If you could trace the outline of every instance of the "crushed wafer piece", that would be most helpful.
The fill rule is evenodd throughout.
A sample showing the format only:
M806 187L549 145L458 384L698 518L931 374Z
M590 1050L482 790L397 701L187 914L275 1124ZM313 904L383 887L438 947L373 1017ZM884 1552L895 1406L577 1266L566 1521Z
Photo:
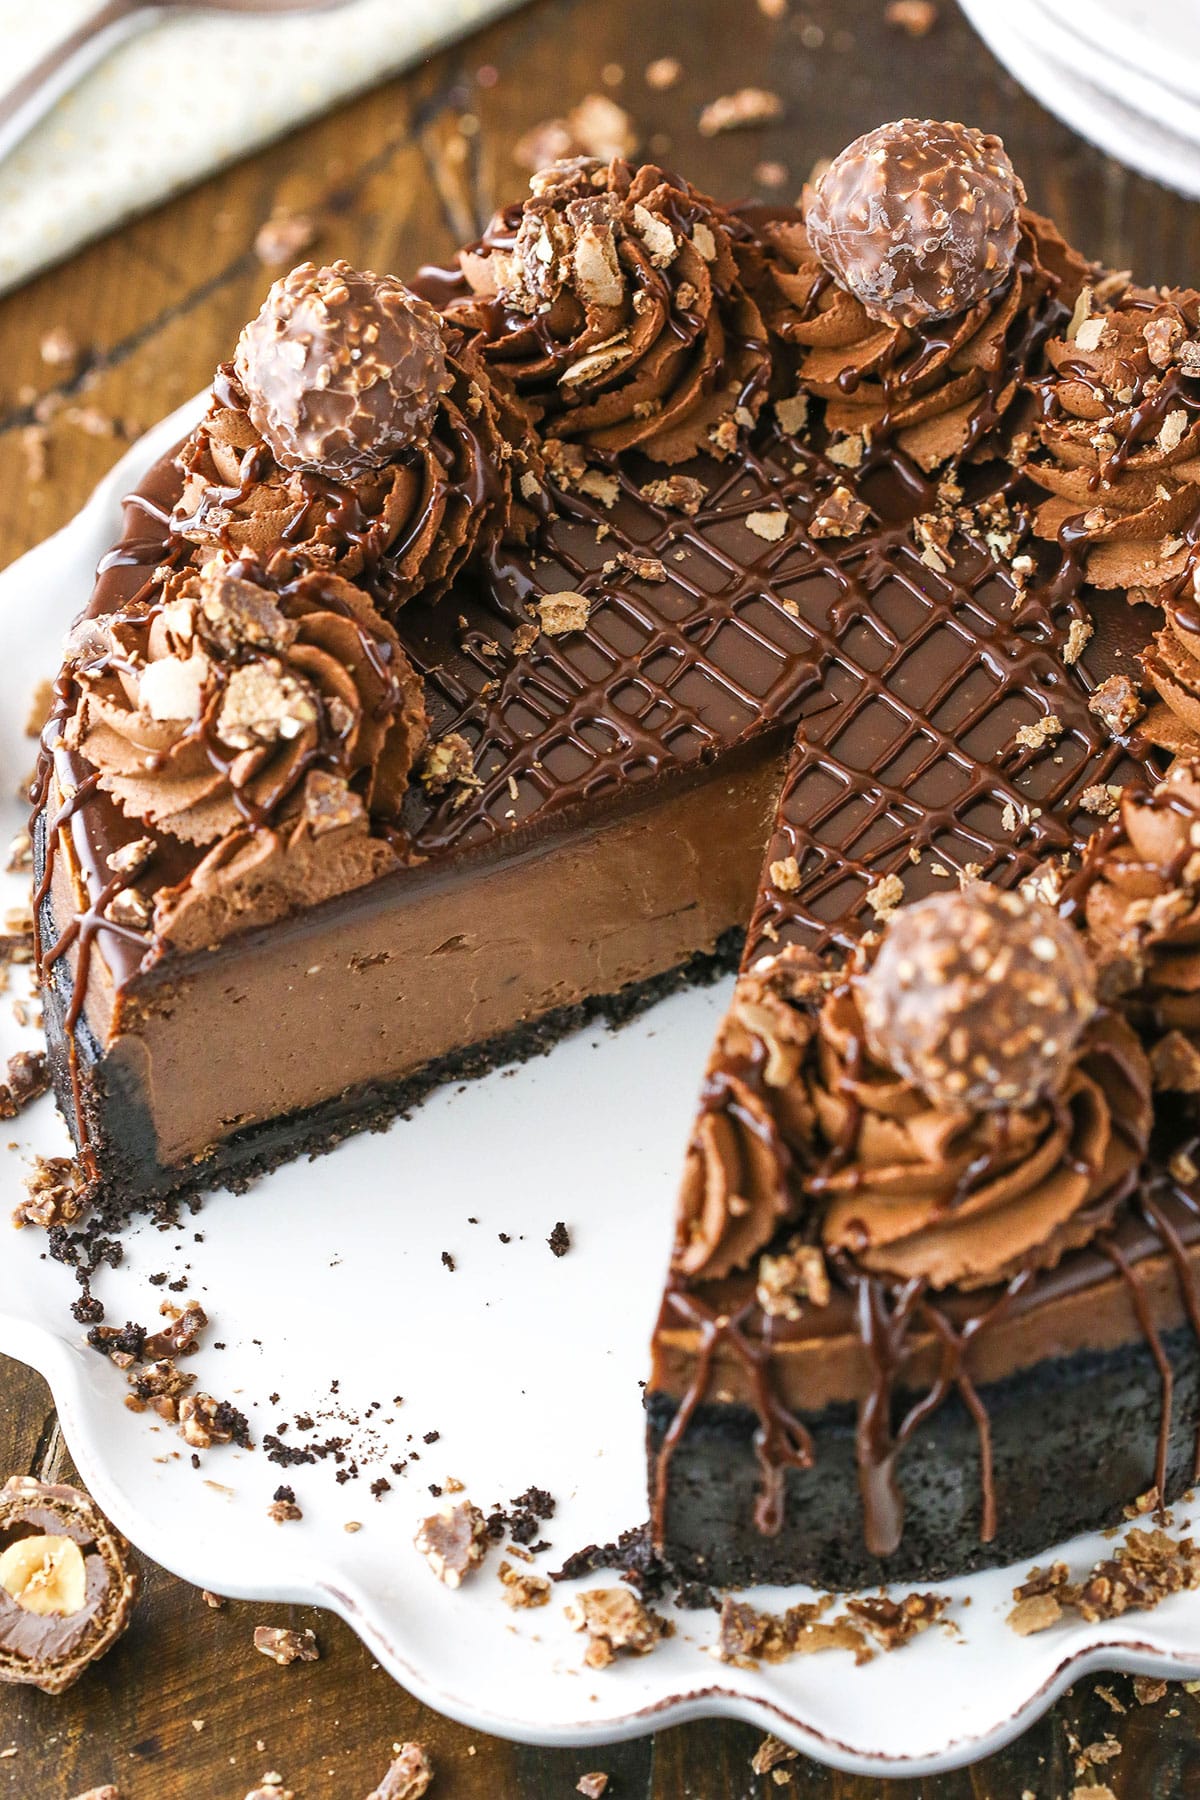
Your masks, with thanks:
M682 65L679 59L673 56L663 56L652 61L645 69L644 76L647 85L656 91L666 91L677 84L682 74Z
M395 1756L379 1785L365 1800L421 1800L434 1778L434 1770L424 1746L417 1741L409 1741L394 1746Z
M1100 682L1087 701L1087 710L1100 719L1107 730L1115 737L1124 736L1142 715L1144 708L1137 686L1125 675L1113 675Z
M782 100L778 94L760 87L748 86L719 97L703 108L697 125L701 135L708 137L735 130L755 127L780 118L784 110Z
M751 512L745 519L746 528L755 535L767 542L778 542L784 535L787 529L788 519L786 512L778 509Z
M549 1602L551 1587L549 1580L543 1576L515 1569L506 1561L502 1561L497 1571L498 1577L505 1589L504 1599L513 1610L530 1609L544 1606Z
M888 0L884 14L885 23L894 26L912 38L919 39L926 37L938 21L938 8L934 0Z
M486 1520L480 1509L467 1499L446 1505L423 1521L414 1539L417 1550L424 1556L433 1572L447 1586L456 1590L468 1575L484 1561L489 1542Z
M542 598L535 605L540 618L542 631L548 636L559 636L585 629L590 611L590 604L586 596L575 591L565 590Z
M904 886L901 878L894 873L883 877L869 888L865 896L866 901L879 920L884 921L902 904L904 897Z
M1015 742L1025 748L1037 750L1054 741L1062 734L1063 728L1061 720L1054 714L1047 714L1034 723L1018 728L1015 734Z
M588 1666L597 1669L609 1666L621 1652L637 1655L649 1654L661 1639L673 1634L673 1625L649 1608L628 1588L589 1589L576 1596L563 1610L574 1629L588 1634L589 1642L584 1659Z
M254 1629L253 1640L254 1648L280 1666L289 1666L297 1661L312 1662L319 1659L320 1651L315 1635L310 1628L297 1631L279 1627L259 1626Z
M254 239L253 247L256 257L265 267L281 267L293 265L301 259L302 253L312 245L318 236L318 228L311 218L302 214L275 213L260 227Z
M799 1752L772 1734L767 1734L759 1745L751 1758L750 1765L752 1772L757 1775L767 1774L784 1763L798 1759Z

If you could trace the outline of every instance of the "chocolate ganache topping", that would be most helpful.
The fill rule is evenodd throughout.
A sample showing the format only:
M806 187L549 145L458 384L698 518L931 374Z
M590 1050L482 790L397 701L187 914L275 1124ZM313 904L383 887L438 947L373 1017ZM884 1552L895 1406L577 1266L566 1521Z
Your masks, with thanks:
M872 313L853 289L832 276L816 247L812 226L815 198L810 194L806 222L787 220L764 223L765 277L759 290L770 331L798 350L797 374L800 391L822 399L835 460L854 464L871 442L893 441L927 471L982 443L1014 406L1047 332L1063 328L1091 270L1048 221L1023 206L1018 213L1014 252L999 283L984 286L948 319Z
M990 931L971 948L925 928L911 938L905 957L885 960L878 982L902 980L925 994L941 1021L936 1035L923 1025L915 1044L905 1035L909 1008L882 1004L874 974L883 946L866 943L841 973L831 973L794 946L760 962L742 982L712 1061L684 1181L675 1268L685 1279L714 1278L746 1264L786 1224L848 1268L890 1280L969 1289L1001 1282L1022 1269L1048 1267L1106 1226L1130 1188L1146 1151L1152 1119L1150 1068L1134 1030L1116 1014L1093 1009L1074 949L1042 960L1040 939L1061 949L1067 927L1048 909L1010 895L1011 910L982 909ZM974 997L993 960L1002 973L991 986L994 997L1022 971L1030 981L1026 999L1045 1027L1045 1054L1017 1048L1018 1082L1006 1081L999 1029ZM970 1102L944 1097L944 1072L933 1079L933 1093L881 1052L880 1019L888 1046L905 1037L902 1059L921 1070L968 1070ZM982 1084L986 1071L997 1071L995 1088ZM942 896L919 907L942 907Z
M305 264L274 285L260 313L243 332L234 363L219 370L210 411L179 453L185 481L172 523L195 544L252 552L265 562L282 543L303 563L353 577L363 574L389 611L416 594L438 598L474 553L487 551L507 528L520 534L526 518L511 496L512 441L527 439L527 423L515 398L497 393L477 352L426 303L398 282L337 264L322 271ZM536 476L538 460L532 447L515 461Z
M1165 291L1122 286L1105 302L1102 289L1082 297L1066 333L1048 342L1045 353L1053 371L1035 384L1042 405L1033 452L1025 464L1026 473L1050 494L1037 510L1034 527L1042 537L1058 538L1080 558L1087 578L1095 587L1126 590L1132 600L1161 600L1187 569L1200 510L1200 295L1192 290Z
M1102 994L1119 997L1146 1037L1157 1086L1200 1093L1200 763L1180 760L1153 791L1124 790L1117 818L1092 841L1078 882L1066 892L1082 892L1084 917L1098 967Z
M295 571L284 552L267 567L219 552L202 566L169 573L152 600L133 600L114 613L84 619L72 634L70 668L77 700L63 727L64 745L81 756L131 819L208 852L184 884L152 893L155 931L182 947L192 947L372 880L398 861L394 828L412 768L428 734L422 686L393 633L365 593L335 574ZM154 875L154 844L147 839L144 858L128 858L131 883L116 896L114 916L131 925L150 923L143 883Z
M742 231L719 204L660 168L579 158L552 164L533 178L528 200L497 215L481 242L460 253L460 267L470 292L445 301L446 317L478 335L490 368L514 386L536 409L544 434L612 452L636 447L657 461L673 465L705 449L724 455L733 447L738 426L752 426L766 393L770 365L762 318L741 277Z

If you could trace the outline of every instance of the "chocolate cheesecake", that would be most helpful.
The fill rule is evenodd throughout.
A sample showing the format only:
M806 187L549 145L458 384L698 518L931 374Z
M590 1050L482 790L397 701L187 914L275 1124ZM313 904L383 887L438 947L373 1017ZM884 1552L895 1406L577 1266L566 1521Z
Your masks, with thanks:
M1179 1423L1195 1386L1185 1143L1190 1015L1166 1028L1138 970L1158 955L1186 870L1162 852L1154 923L1115 812L1128 793L1176 817L1158 785L1200 694L1191 551L1200 508L1200 296L1139 289L1089 264L1030 208L999 140L962 127L904 120L850 146L800 209L729 210L662 169L582 159L553 165L449 268L398 279L308 264L277 284L216 379L207 417L126 501L123 530L70 637L43 746L34 834L38 949L55 1083L97 1205L114 1213L253 1174L404 1110L432 1086L538 1051L589 1017L613 1017L743 958L735 1005L709 1069L647 1397L656 1536L674 1560L709 1578L847 1581L966 1567L1042 1544L1192 1466ZM827 1022L887 960L885 921L927 901L935 951L960 929L935 917L960 884L975 909L1003 900L1009 934L1059 946L1069 1050L1020 1085L946 1103L903 1153L927 1212L900 1265L873 1262L881 1220L853 1204L866 1128L845 1094L858 1028ZM932 1265L932 1241L990 1179L993 1155L1011 1184L1031 1164L1070 1195L1019 1249ZM1045 1401L1047 1450L1100 1444L1087 1381L1113 1402L1102 1467L1031 1502L1030 1420ZM1167 1426L1147 1424L1171 1354L1182 1359ZM1165 619L1144 673L1161 699L1145 714L1139 654ZM913 1449L903 1533L895 1463Z

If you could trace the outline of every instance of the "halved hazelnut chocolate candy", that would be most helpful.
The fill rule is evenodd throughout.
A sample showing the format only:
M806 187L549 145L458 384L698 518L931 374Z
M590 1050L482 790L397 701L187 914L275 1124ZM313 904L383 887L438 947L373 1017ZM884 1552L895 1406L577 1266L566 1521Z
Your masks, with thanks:
M125 1542L83 1492L68 1486L45 1484L28 1477L12 1477L0 1491L0 1681L34 1686L48 1693L61 1693L116 1641L128 1624L141 1579Z

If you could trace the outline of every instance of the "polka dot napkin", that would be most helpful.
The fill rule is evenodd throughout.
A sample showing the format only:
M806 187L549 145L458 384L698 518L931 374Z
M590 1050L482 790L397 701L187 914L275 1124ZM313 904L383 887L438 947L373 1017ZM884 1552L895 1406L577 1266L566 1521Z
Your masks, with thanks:
M126 219L359 90L363 90L514 5L520 0L354 0L333 10L295 17L258 18L227 14L172 16L164 7L153 25L120 42L0 164L0 290L7 289ZM48 47L99 6L99 0L56 0L49 6L31 7L26 0L0 0L0 42L4 47L2 89L32 66Z

